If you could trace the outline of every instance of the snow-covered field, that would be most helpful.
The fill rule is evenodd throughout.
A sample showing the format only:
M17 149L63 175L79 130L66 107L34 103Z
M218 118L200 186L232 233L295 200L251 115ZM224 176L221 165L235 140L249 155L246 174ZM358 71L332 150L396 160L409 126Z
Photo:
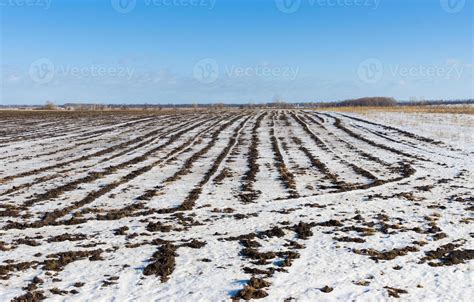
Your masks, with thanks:
M474 115L470 114L429 113L403 112L382 112L368 111L359 115L362 117L389 125L400 127L412 132L436 138L449 143L459 148L474 152Z
M256 111L186 112L173 115L136 114L0 113L0 301L34 301L44 299L52 301L229 301L233 299L259 299L263 301L471 301L474 294L474 275L472 263L474 256L474 188L472 135L462 146L423 128L425 120L387 115L368 118L360 115L289 110ZM462 122L448 127L452 137L473 127ZM433 118L429 123L439 125Z

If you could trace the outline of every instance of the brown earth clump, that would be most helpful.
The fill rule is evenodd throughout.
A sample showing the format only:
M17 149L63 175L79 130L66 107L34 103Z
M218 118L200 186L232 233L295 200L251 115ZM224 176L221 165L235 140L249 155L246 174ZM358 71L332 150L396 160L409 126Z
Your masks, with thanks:
M271 283L263 279L258 278L254 277L251 277L250 281L249 281L248 285L254 288L259 289L266 287L268 287L272 284Z
M144 276L156 275L154 276L160 277L161 282L165 282L169 279L169 275L171 275L174 270L176 265L175 258L177 256L176 252L176 247L170 243L166 243L159 248L153 255L151 259L152 262L146 266L143 272Z
M413 246L407 246L407 247L385 251L379 251L372 249L353 249L352 251L357 254L370 256L370 260L371 259L375 261L382 260L392 260L396 258L396 257L403 256L407 255L410 252L417 252L418 250L419 249Z
M80 251L62 252L54 254L51 254L47 256L48 259L44 261L44 266L42 267L46 270L55 271L61 271L64 267L70 263L87 258L91 261L101 260L101 253L103 252L102 248L97 250L85 251Z
M189 247L194 249L198 249L204 247L206 244L207 243L203 241L199 241L194 239L192 241L182 244L181 246Z
M37 302L46 299L46 298L44 295L43 291L30 291L20 296L13 298L12 302Z
M72 234L66 233L61 235L60 235L49 238L47 241L51 243L52 242L75 241L79 241L82 240L87 239L87 235L83 234Z
M389 296L391 297L398 298L400 297L400 294L405 294L409 292L407 290L391 287L386 286L383 288L386 288Z
M321 291L325 293L328 293L333 291L333 288L326 285L327 286L325 286L322 288L320 288L320 292Z
M447 266L465 263L466 260L470 260L474 259L474 250L470 249L462 250L457 250L458 247L462 246L462 243L457 244L449 243L450 244L443 245L439 247L435 250L425 252L426 256L422 258L420 262L423 263L428 260L438 260L438 262L429 262L428 264L433 267L442 266Z
M151 222L146 226L146 230L150 232L170 232L172 228L171 226L162 224L161 222Z
M298 237L299 238L304 240L307 239L313 235L313 233L310 229L314 226L311 224L306 223L302 222L298 222L300 223L296 225L293 228L293 230L297 233Z
M365 240L361 238L351 237L345 236L343 237L337 237L333 238L334 240L342 242L347 242L364 243L365 241Z
M233 298L236 300L241 299L247 300L256 299L260 299L265 297L268 296L268 293L261 289L257 289L252 287L253 286L246 285L243 289L238 292Z
M282 237L285 235L284 231L280 228L276 226L271 229L260 233L259 232L259 237L261 237L266 236L271 238L272 237Z
M340 222L341 221L330 219L332 220L330 220L316 224L319 226L330 227L340 227L344 225Z
M241 255L248 258L256 260L268 260L272 259L276 257L276 253L272 252L260 252L256 249L252 248L245 248L240 252L240 256Z

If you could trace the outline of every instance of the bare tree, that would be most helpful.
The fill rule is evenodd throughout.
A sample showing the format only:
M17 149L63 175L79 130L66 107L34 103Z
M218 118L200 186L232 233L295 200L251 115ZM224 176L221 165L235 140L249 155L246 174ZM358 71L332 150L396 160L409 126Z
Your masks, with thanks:
M56 105L51 101L46 101L46 102L43 108L45 110L56 110L58 109Z

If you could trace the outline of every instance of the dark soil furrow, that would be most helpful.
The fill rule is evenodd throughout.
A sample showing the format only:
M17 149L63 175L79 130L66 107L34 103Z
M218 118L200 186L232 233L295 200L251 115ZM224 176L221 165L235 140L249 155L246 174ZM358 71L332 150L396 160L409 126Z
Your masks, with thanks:
M271 123L270 127L270 138L276 167L280 176L280 180L281 180L284 186L288 191L291 197L296 197L299 195L296 189L296 186L294 174L288 170L281 152L278 141L275 135L274 115L272 115Z
M190 191L188 195L185 199L182 204L175 208L160 209L158 213L170 213L178 211L187 211L192 210L201 193L203 188L217 171L220 165L227 156L232 148L236 143L242 129L246 124L251 117L247 117L234 130L232 135L227 145L221 152L214 161L214 162L210 169L206 172L204 176L198 184Z
M36 222L29 224L24 224L14 222L4 227L6 229L17 228L21 229L28 228L38 228L52 224L59 218L66 215L72 211L92 202L96 199L106 194L121 185L128 182L149 171L163 161L163 158L146 166L140 168L131 172L117 180L105 186L98 190L91 192L84 198L71 204L71 205L61 209L55 210L44 215L42 219ZM154 148L154 152L158 151L175 142L183 135L191 130L199 127L208 122L209 121L203 121L191 126L171 135L167 142L158 147ZM119 167L123 168L145 160L153 152L147 153L141 156L140 156L119 165ZM118 169L115 165L114 167L108 170L107 173L112 174Z
M8 176L2 179L3 182L10 181L17 178L33 175L50 170L66 166L75 163L90 159L90 158L97 157L101 156L114 151L117 149L123 148L134 143L139 142L144 138L137 138L130 141L121 143L98 151L91 154L81 156L81 157L70 160L56 164L40 168L10 176ZM168 135L173 131L190 124L190 122L181 125L161 135L161 137ZM156 135L160 130L156 130L149 135Z
M389 146L387 146L383 144L377 143L369 139L368 139L361 135L354 132L343 125L341 120L340 119L329 114L324 113L320 113L325 115L334 119L335 121L334 126L339 129L345 132L351 136L357 139L365 142L375 147L389 151L398 155L401 155L410 158L414 158L419 160L426 161L426 159L422 158L422 157L407 153Z
M259 166L257 162L259 156L258 147L260 140L259 141L258 131L264 118L266 114L265 112L256 118L255 123L252 129L252 133L251 142L247 156L248 167L247 171L242 178L242 184L240 198L243 202L251 202L258 198L259 193L253 189L253 183L255 182L257 173L259 172Z

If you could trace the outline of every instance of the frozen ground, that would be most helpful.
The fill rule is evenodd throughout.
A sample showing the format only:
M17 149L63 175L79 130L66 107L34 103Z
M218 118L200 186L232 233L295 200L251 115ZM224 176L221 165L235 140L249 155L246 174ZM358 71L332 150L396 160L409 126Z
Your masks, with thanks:
M436 138L444 141L463 149L474 152L474 115L470 114L429 113L403 112L373 112L360 113L359 116L378 122L403 128L411 132Z
M470 301L473 295L474 217L472 136L464 144L455 144L433 129L443 121L390 114L367 117L309 111L273 110L269 111L230 111L168 115L141 114L89 115L42 113L32 114L0 113L0 126L0 301L32 301L44 299L51 301L225 301L244 299L267 301ZM446 116L450 137L472 126L472 121L460 121L466 117Z

